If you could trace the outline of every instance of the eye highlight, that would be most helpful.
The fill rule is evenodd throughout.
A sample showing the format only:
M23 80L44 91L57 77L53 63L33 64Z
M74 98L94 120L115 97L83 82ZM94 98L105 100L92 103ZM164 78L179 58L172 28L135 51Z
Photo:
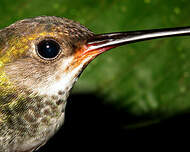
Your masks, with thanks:
M54 59L58 56L61 51L61 49L59 43L54 40L43 40L39 42L36 47L36 51L38 55L42 58L46 60L50 60Z

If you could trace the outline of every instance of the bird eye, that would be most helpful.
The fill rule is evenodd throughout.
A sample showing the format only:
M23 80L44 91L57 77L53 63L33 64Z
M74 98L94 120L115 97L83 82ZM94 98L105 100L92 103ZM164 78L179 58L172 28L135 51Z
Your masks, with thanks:
M60 52L60 46L56 41L52 40L44 40L40 42L39 42L37 46L37 52L40 57L44 59L50 60L56 58Z

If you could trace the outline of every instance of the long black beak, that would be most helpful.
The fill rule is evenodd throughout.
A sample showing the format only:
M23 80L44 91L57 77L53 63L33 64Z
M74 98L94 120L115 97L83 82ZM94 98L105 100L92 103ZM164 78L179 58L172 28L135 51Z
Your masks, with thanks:
M160 29L146 30L138 31L120 32L104 34L98 34L89 39L87 43L88 48L87 51L97 50L101 50L101 52L103 52L112 48L123 45L140 41L142 41L160 38L178 36L189 36L190 34L190 27L181 27L177 28L172 28Z

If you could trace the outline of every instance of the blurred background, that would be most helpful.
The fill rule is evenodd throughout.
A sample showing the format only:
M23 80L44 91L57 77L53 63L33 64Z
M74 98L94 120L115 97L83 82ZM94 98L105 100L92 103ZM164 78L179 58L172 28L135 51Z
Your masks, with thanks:
M140 145L146 149L151 141L156 146L163 146L169 141L178 142L185 138L182 136L189 136L190 106L190 42L190 37L177 37L175 38L170 38L154 40L132 44L111 50L96 58L85 70L76 84L69 99L66 111L66 120L64 125L60 131L50 140L46 146L39 150L39 152L45 151L48 152L52 148L58 148L71 150L77 147L80 150L88 149L87 145L93 148L102 149L124 148L126 150L134 145L138 147ZM95 33L101 33L125 31L186 26L190 26L190 0L173 0L169 1L161 0L141 0L137 1L131 0L50 0L0 0L0 28L3 28L18 20L43 15L65 17L79 22L87 27Z

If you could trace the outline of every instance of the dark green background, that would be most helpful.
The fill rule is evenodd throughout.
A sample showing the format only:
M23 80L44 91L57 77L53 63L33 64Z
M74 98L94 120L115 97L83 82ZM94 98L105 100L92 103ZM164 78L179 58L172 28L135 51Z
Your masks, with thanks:
M186 37L176 37L136 43L114 49L105 53L94 60L86 69L75 86L72 94L77 94L77 98L73 102L79 102L87 96L90 103L95 100L91 98L97 98L96 102L100 102L106 107L112 107L113 111L117 113L123 112L122 119L125 119L125 114L130 115L130 121L123 124L124 128L132 128L147 125L153 122L159 122L161 120L183 114L188 114L190 110L190 59L190 38ZM81 1L68 0L0 0L0 27L2 28L16 21L21 19L43 15L58 16L69 18L77 21L84 25L94 32L99 33L149 29L186 26L190 25L190 0L141 0L137 1L133 0L79 0ZM85 107L90 109L91 107ZM97 106L97 111L99 107Z

